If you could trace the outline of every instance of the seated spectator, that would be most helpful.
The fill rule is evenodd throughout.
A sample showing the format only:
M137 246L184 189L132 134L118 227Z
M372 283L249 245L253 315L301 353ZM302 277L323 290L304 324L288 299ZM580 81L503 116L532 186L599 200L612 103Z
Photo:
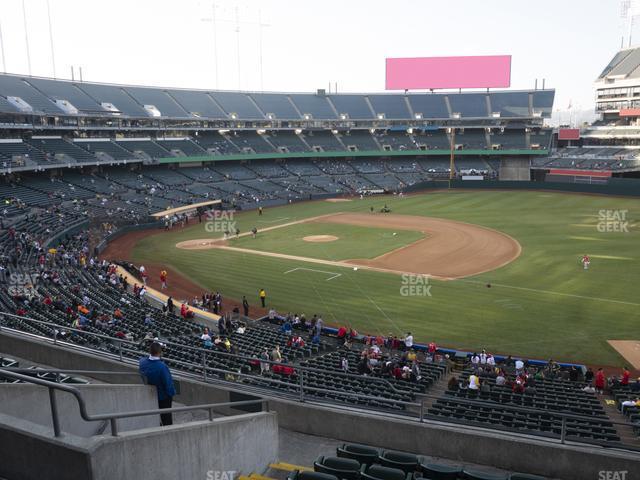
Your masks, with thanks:
M488 381L487 380L483 380L482 382L481 380L480 391L482 393L487 393L487 394L491 392L491 387Z
M624 415L626 407L627 408L636 407L640 407L640 397L636 397L634 400L630 400L624 401L621 404L621 411Z
M448 390L453 391L458 391L459 389L459 381L456 376L452 376L449 381L448 384Z
M500 370L495 380L495 384L498 386L502 386L506 384L506 378L503 370Z
M291 335L292 331L292 326L289 319L286 319L281 328L281 332L287 335Z
M589 393L596 393L596 390L594 386L590 384L586 384L584 388L583 386L582 391Z
M471 390L478 390L480 386L480 379L475 373L469 376L469 381L468 388Z
M524 393L526 384L526 377L523 375L518 375L512 385L512 389L513 393Z

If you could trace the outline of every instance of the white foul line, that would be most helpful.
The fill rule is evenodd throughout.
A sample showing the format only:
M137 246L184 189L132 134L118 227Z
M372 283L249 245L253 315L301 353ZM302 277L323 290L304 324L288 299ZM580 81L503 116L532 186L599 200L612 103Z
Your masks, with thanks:
M291 217L283 217L268 221L262 220L258 220L258 223L265 223L267 224L272 223L276 223L283 220L287 220Z
M332 276L326 279L326 281L328 281L338 277L342 276L342 274L333 272L324 271L313 269L306 268L302 267L298 267L284 272L284 274L288 274L294 272L294 271L303 270L321 273L324 273Z

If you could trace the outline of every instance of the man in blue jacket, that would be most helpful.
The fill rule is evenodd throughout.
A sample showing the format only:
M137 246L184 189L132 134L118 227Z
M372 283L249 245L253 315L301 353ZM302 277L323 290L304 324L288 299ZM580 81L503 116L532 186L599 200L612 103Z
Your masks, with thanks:
M162 347L159 343L155 342L150 345L150 355L144 359L144 357L139 360L139 371L145 380L147 384L156 386L158 397L158 402L159 408L171 408L172 404L172 399L176 392L173 383L172 377L168 367L161 359L162 351ZM171 413L160 414L162 426L172 425L173 421Z

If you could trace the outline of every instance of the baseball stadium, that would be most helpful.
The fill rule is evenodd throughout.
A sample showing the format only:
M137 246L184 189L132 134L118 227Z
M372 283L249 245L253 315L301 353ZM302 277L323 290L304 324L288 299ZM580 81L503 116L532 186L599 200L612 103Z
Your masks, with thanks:
M0 480L47 479L368 480L565 480L640 479L640 231L640 49L632 41L634 19L640 17L640 2L622 1L622 48L597 47L582 63L592 64L594 76L581 78L553 60L538 62L531 78L527 56L539 59L530 44L496 47L489 33L468 37L481 54L443 56L440 46L380 49L340 73L339 80L355 87L343 92L330 80L327 88L289 90L289 77L300 79L291 64L269 69L270 50L285 58L286 46L265 36L299 32L292 22L311 22L314 16L289 2L210 3L185 1L182 6L141 2L163 22L184 21L184 32L212 26L214 81L201 71L208 88L194 88L180 67L194 52L164 57L166 77L135 77L136 61L119 57L117 47L90 36L92 48L113 53L112 76L88 80L73 66L70 79L56 74L54 38L79 49L73 55L90 65L105 64L85 52L64 27L71 17L88 23L100 6L91 2L76 10L51 0L0 6L0 13L21 19L26 50L11 42L17 26L11 22L5 47L0 14L0 201ZM33 74L29 36L30 12L41 21L52 74ZM587 120L558 104L587 89ZM27 73L7 70L6 61L26 55ZM251 31L260 56L242 64ZM306 56L325 62L320 43L310 40ZM348 53L337 50L323 67L329 72ZM594 3L580 14L594 22L601 8ZM382 22L388 10L372 3L371 15ZM568 76L573 87L552 87L555 77ZM131 4L131 22L147 19ZM255 84L243 83L245 72L254 72ZM439 6L432 15L447 15L450 7ZM237 66L237 89L228 81ZM366 75L379 72L373 88Z

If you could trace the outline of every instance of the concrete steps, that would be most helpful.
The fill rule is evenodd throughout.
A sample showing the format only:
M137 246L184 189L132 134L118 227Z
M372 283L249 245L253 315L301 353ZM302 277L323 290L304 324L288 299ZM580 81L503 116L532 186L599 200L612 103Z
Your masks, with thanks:
M600 400L606 413L610 420L617 422L623 422L628 424L626 425L614 425L614 427L623 444L635 447L640 449L640 437L633 431L633 427L628 418L621 414L614 404L612 405L607 403L607 400L612 400L606 396L602 396Z

